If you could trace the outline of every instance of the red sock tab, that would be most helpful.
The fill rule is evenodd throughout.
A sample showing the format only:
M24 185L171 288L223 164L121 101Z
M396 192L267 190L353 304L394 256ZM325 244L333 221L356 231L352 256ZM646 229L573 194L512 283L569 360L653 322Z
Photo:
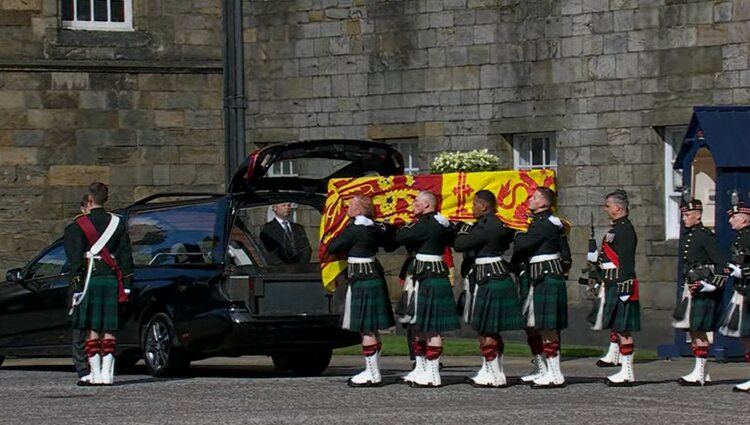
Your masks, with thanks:
M708 358L709 352L709 347L695 346L692 349L694 356L700 358Z
M415 339L412 344L413 350L415 356L425 356L427 347L426 342L427 341L422 341Z
M746 352L745 353L745 357L748 362L750 362L750 351Z
M560 344L557 340L552 342L547 342L543 344L543 350L547 358L553 358L557 356L559 350Z
M101 351L102 355L113 354L115 353L116 349L116 340L111 338L101 339Z
M363 345L362 348L363 355L366 357L369 357L376 354L377 353L379 348L378 344L374 344L370 345Z
M499 354L498 351L498 346L493 344L489 345L486 345L482 347L481 348L482 354L487 362L492 361L496 358L497 358Z
M634 344L621 344L619 348L621 356L622 355L629 355L633 354L634 350Z
M528 336L527 341L533 355L541 355L544 351L542 337L539 335Z
M619 336L617 332L612 330L610 333L609 338L610 342L613 343L618 343L619 341Z
M90 339L85 341L84 348L85 354L86 352L87 357L92 357L100 353L101 349L101 339Z
M443 351L443 347L433 346L427 346L426 351L426 358L429 360L437 360L441 355Z

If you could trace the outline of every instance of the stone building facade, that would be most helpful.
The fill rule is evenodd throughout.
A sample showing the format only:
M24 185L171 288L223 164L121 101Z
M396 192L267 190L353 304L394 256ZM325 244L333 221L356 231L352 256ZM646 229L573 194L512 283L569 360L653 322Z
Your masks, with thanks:
M607 228L600 207L604 193L624 187L631 194L631 216L639 236L637 265L642 282L644 313L655 334L668 328L676 275L676 217L673 213L670 156L694 105L750 104L750 1L738 0L249 0L244 2L248 143L254 145L308 139L335 138L375 139L399 144L412 160L410 168L425 172L432 157L441 151L487 148L501 157L504 168L544 164L557 168L561 215L573 221L574 272L583 264L591 212L599 235ZM0 190L0 266L14 265L58 235L85 183L97 177L115 185L115 204L122 204L155 190L174 188L217 190L222 187L221 56L220 1L133 0L133 32L115 33L61 30L60 0L8 0L0 3ZM584 312L586 303L575 283L570 285L571 298Z
M21 265L40 249L62 234L63 227L78 211L78 203L88 182L99 179L112 185L112 207L123 206L147 194L168 188L215 191L223 187L223 149L221 39L221 13L219 1L133 1L133 31L82 31L63 29L61 0L9 0L0 2L0 200L0 266L2 270Z

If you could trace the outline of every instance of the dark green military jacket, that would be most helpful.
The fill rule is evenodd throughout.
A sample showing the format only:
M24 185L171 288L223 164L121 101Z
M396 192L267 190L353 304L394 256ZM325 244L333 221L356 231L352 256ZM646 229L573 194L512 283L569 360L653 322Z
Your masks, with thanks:
M71 276L79 278L85 274L86 262L84 255L90 248L88 241L81 227L75 221L66 227L64 234L64 247L71 266ZM108 250L122 270L125 286L129 287L133 272L132 250L125 221L122 217L114 234L105 245ZM91 210L88 216L99 235L103 234L112 217L102 208L96 208ZM107 264L100 260L95 260L92 275L116 275Z
M476 258L501 256L504 252L508 250L512 236L514 232L506 227L504 223L493 214L487 214L477 219L473 226L467 226L459 231L456 237L454 246L455 250L461 252L474 251Z
M685 266L690 267L696 265L713 265L718 270L724 266L725 262L720 250L718 242L713 231L700 223L690 228L685 228L685 234L682 240L682 245L680 251Z
M742 278L746 283L750 278L750 225L739 230L735 231L735 237L731 247L731 253L732 257L731 261L741 267L742 271Z
M538 255L556 254L561 252L561 244L562 228L555 225L550 219L553 212L546 210L532 215L532 220L526 233L518 233L514 241L513 263L526 262L532 257Z
M624 281L636 278L635 267L635 255L637 243L637 236L633 226L627 216L614 220L610 229L604 236L599 256L600 263L612 262L619 263L616 276L611 280L618 281ZM611 258L607 255L605 245L613 250L617 258Z
M395 236L395 240L398 244L406 246L407 250L420 254L433 255L444 255L445 247L453 244L454 234L454 229L453 225L445 227L435 219L436 212L430 212L420 216L413 222L403 226L399 229Z
M369 226L355 224L353 219L344 229L341 233L330 241L327 248L328 252L333 254L342 253L352 257L375 257L381 243L380 239L385 235L385 229L383 225L379 223Z

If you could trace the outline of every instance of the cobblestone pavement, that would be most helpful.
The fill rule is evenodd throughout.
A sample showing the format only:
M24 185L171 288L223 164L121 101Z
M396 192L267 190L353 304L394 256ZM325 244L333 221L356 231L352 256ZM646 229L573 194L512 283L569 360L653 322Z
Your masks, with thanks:
M397 376L410 369L408 359L386 357L382 363L388 385L379 388L351 389L346 386L346 380L361 368L362 359L352 356L336 356L323 377L298 378L274 370L270 359L260 357L218 358L194 363L188 377L158 380L146 375L143 366L137 366L134 374L116 377L116 385L108 388L82 388L74 386L75 376L66 359L7 359L0 371L0 424L29 424L195 424L292 423L311 424L382 423L394 424L409 423L451 424L499 422L511 424L595 423L650 424L748 423L747 409L750 394L732 393L732 385L750 377L750 366L744 363L709 364L714 385L703 388L679 387L674 380L692 369L692 359L638 363L635 372L640 385L630 388L608 388L601 379L616 370L595 368L593 359L577 359L563 362L562 368L569 384L565 389L537 390L519 385L506 389L476 389L462 383L464 376L473 373L480 361L479 357L445 357L443 373L445 388L415 389L395 383ZM513 378L530 369L529 359L506 359L506 373Z

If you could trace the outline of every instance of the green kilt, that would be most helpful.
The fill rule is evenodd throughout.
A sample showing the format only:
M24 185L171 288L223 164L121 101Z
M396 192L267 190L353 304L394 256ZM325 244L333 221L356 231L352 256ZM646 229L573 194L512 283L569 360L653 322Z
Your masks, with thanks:
M491 279L477 287L473 313L470 326L481 334L494 334L504 331L525 329L525 321L521 311L521 307L516 287L513 281L509 276L504 279Z
M440 334L449 331L460 329L460 325L459 318L456 311L456 304L450 283L447 277L430 277L419 281L418 286L416 306L416 323L412 324L412 328L415 332L432 333L436 333Z
M699 294L693 296L690 318L690 331L702 331L709 332L715 329L721 317L721 299L713 294Z
M391 303L385 280L381 277L377 277L370 279L356 279L350 282L351 298L351 302L349 307L350 317L349 330L362 333L369 333L388 328L395 325Z
M607 283L605 286L605 298L603 320L603 327L613 330L619 333L626 332L640 331L640 305L639 301L630 301L622 302L619 297L618 292L618 285L614 283Z
M81 302L76 308L73 320L73 327L76 329L88 329L96 331L115 331L119 329L118 316L118 284L115 276L91 276L85 295Z
M535 329L544 330L561 330L567 328L568 324L567 297L566 281L560 277L554 276L547 274L533 288L533 294Z

